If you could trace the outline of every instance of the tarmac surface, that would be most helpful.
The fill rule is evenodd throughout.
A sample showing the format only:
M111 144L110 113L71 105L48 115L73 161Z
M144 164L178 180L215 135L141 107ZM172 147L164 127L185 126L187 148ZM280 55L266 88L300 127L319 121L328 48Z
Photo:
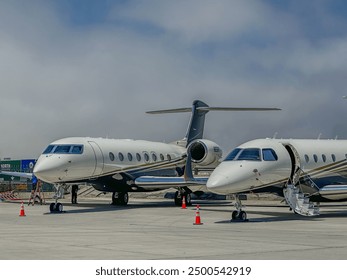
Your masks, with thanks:
M260 260L290 260L347 259L347 203L324 204L321 208L321 215L313 218L301 217L290 212L288 207L278 201L244 201L249 220L248 222L230 222L231 210L233 210L232 201L197 201L200 205L200 215L203 225L192 225L195 221L195 200L192 206L185 209L173 206L173 201L168 199L132 199L126 207L110 205L108 200L83 198L79 200L79 205L71 205L68 200L60 200L64 205L64 214L49 214L49 204L30 206L24 204L26 217L19 217L20 202L0 202L0 260L7 260L86 260L134 260L141 259L150 260L175 259Z

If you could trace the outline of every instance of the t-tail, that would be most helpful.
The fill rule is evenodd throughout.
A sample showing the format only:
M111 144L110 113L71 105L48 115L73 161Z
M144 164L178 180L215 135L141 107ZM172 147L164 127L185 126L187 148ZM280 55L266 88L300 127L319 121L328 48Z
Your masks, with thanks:
M199 139L203 139L204 128L205 120L205 115L210 111L265 111L282 110L277 108L260 108L238 107L210 107L205 103L199 100L195 100L192 105L192 107L180 108L171 109L163 110L149 111L146 113L153 114L180 113L185 112L191 112L192 114L188 127L186 135L184 139L187 147L192 141Z

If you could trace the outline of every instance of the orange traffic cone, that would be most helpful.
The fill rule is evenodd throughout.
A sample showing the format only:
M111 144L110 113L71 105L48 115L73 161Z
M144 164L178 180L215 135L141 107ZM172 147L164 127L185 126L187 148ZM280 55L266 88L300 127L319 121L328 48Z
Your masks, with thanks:
M200 208L198 204L196 207L196 216L194 225L201 225L204 223L201 223L200 212Z
M180 209L186 209L186 203L185 196L183 196L182 201L182 208Z
M25 214L23 201L22 200L21 204L19 216L27 216Z

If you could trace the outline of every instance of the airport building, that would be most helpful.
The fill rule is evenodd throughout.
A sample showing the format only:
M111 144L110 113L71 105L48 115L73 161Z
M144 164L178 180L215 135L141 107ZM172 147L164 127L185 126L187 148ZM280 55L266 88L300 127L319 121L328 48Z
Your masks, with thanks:
M31 180L23 177L7 175L0 174L0 191L16 190L17 191L31 191L32 186L31 184ZM5 158L2 160L0 160L0 171L19 172L32 173L34 167L37 159L29 159L13 160L9 158ZM43 187L45 191L50 191L53 187L49 184L43 183Z

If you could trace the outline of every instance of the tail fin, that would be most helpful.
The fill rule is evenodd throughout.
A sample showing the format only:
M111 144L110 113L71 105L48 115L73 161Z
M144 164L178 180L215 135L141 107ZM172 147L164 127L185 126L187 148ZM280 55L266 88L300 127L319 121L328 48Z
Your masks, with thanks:
M205 103L199 100L195 100L192 105L192 107L180 108L171 109L165 110L149 111L145 113L154 114L179 113L186 112L192 112L192 114L188 127L186 135L184 139L187 143L186 146L194 140L203 138L204 125L205 121L205 116L208 111L209 106Z
M191 117L186 135L184 139L187 143L186 144L187 146L193 141L197 139L202 139L204 130L205 118L206 113L210 111L263 111L282 110L277 108L248 108L226 107L210 107L205 103L199 100L195 100L192 105L192 107L171 109L163 110L149 111L145 113L154 114L179 113L186 112L193 112Z
M205 116L208 111L209 106L205 103L199 100L195 100L193 103L192 108L192 114L185 138L187 139L187 145L193 141L197 139L202 139L203 137L204 128L205 120ZM206 110L201 110L204 109Z

